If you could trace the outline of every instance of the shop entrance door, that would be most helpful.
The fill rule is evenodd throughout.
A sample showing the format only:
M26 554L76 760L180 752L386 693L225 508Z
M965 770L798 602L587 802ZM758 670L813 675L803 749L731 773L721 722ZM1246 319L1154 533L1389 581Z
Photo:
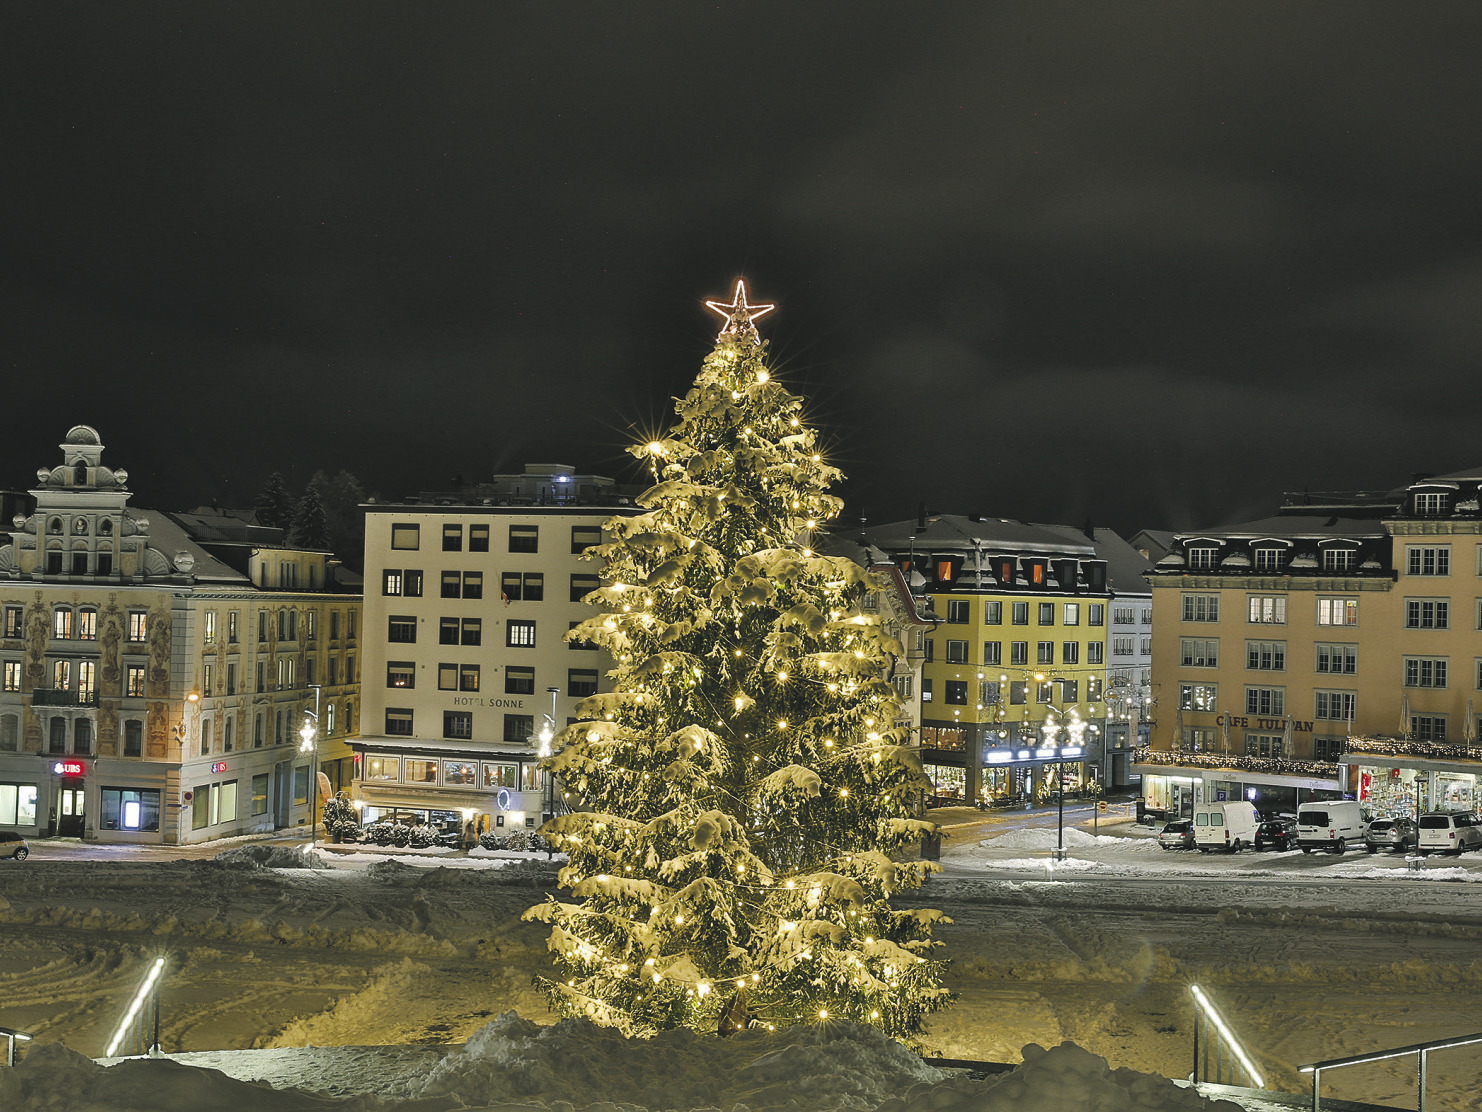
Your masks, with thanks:
M83 788L70 786L64 784L60 791L58 806L58 814L57 835L67 837L81 837L84 830L84 803L85 793Z

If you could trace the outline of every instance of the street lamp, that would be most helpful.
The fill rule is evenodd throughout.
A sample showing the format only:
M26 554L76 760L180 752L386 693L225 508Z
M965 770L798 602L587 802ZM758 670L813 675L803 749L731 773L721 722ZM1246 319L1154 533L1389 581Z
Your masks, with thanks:
M543 724L539 735L540 745L538 756L543 759L552 756L552 746L556 725L557 699L561 688L553 686L547 688L551 701L551 711L543 715ZM549 817L554 817L553 776L549 769L544 769L544 782L542 823Z
M1063 861L1065 856L1063 841L1064 794L1063 775L1063 750L1058 754L1056 792L1058 804L1057 821L1057 846L1053 854L1055 861ZM1045 721L1041 729L1044 749L1050 749L1054 744L1055 738L1060 728L1058 724L1052 721L1049 715L1054 712L1052 707L1047 713Z
M7 1027L0 1027L0 1037L7 1039L6 1065L12 1069L16 1064L16 1042L21 1041L30 1041L33 1037L30 1033Z
M317 821L318 767L318 756L317 743L321 689L320 685L310 685L315 691L315 709L311 711L304 707L305 720L300 732L301 741L300 752L311 754L309 793L310 812L309 838L306 850L312 848Z

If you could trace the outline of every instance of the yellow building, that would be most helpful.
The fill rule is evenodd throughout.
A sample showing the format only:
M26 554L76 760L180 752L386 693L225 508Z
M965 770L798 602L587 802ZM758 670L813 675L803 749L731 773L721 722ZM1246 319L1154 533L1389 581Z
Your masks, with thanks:
M1477 510L1482 472L1421 480L1385 494L1293 497L1275 517L1181 536L1155 569L1153 678L1157 693L1156 725L1143 771L1149 805L1181 812L1196 802L1243 797L1265 810L1290 810L1307 798L1357 797L1384 813L1412 813L1417 808L1474 806L1475 774L1470 755L1482 668L1482 517Z
M1108 608L1111 597L1107 561L1084 532L1002 519L940 515L865 529L866 540L890 554L902 568L914 592L927 600L937 627L924 634L921 728L922 758L939 804L1046 797L1058 769L1070 791L1101 782L1108 754L1108 713L1105 698Z
M346 591L330 553L286 547L279 534L215 512L177 515L131 508L126 472L102 464L103 445L92 427L75 426L61 445L62 463L39 471L33 512L17 515L9 542L0 549L0 826L36 836L67 835L106 841L177 844L310 823L314 812L311 790L316 764L332 786L347 780L357 697L355 654L360 596ZM313 746L301 748L300 729L316 711L319 722Z

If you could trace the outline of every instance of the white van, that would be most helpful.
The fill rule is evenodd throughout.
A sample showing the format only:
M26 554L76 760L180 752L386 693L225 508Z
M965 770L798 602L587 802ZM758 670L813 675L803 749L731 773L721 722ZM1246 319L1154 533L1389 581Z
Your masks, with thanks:
M1421 815L1418 820L1418 851L1422 856L1431 853L1453 853L1459 856L1465 850L1482 848L1482 828L1473 812L1434 812Z
M1218 802L1194 807L1192 816L1195 846L1202 852L1207 853L1217 849L1233 853L1252 845L1260 818L1256 809L1250 802Z
M1298 828L1297 844L1305 854L1317 849L1339 854L1344 853L1349 843L1363 845L1367 825L1362 816L1360 803L1356 801L1334 800L1299 805L1297 820Z

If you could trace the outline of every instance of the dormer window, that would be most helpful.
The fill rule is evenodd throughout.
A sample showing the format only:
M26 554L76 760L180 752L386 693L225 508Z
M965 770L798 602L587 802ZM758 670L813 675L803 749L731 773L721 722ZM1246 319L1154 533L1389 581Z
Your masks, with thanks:
M1413 494L1414 506L1414 512L1416 516L1443 516L1449 512L1449 505L1450 493L1445 491L1426 491Z
M1218 553L1218 549L1214 547L1188 547L1187 552L1188 567L1192 570L1213 570L1216 566Z
M1356 567L1357 559L1357 551L1352 548L1328 548L1322 552L1322 569L1327 572L1346 572L1351 571Z
M1280 547L1272 546L1255 547L1253 551L1254 568L1259 571L1274 572L1282 569L1286 550Z

